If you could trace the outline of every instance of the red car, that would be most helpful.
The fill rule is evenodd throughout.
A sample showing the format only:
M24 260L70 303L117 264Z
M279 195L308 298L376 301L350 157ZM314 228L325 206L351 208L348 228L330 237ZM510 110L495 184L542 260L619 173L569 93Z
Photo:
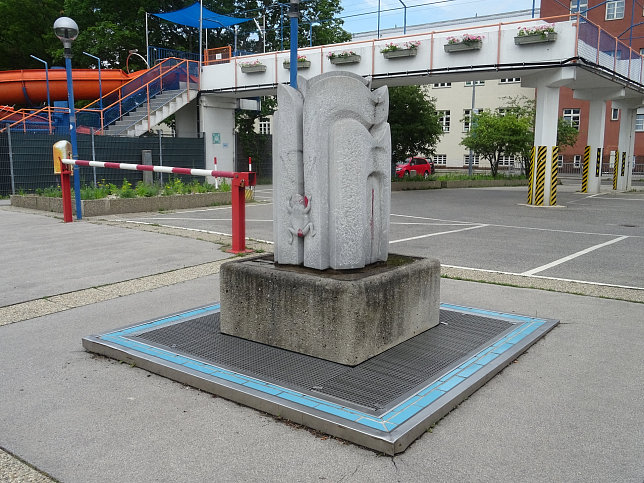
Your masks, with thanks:
M411 157L402 162L398 162L396 165L396 176L400 178L406 177L411 175L422 176L426 178L435 173L435 166L433 161L420 157ZM415 170L415 174L411 172Z

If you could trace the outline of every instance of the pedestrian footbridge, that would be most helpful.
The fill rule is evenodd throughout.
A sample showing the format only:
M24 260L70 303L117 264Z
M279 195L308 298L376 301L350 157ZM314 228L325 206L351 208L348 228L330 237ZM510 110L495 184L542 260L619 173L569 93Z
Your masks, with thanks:
M603 143L606 100L622 110L620 130L619 149L631 161L633 156L636 109L644 104L644 73L642 56L627 45L579 15L562 17L483 25L451 30L435 31L398 37L367 40L299 49L297 54L305 57L306 62L298 62L298 73L306 79L330 71L348 71L371 79L372 87L480 80L520 77L523 86L537 89L537 109L534 147L547 147L545 171L545 204L548 204L551 181L552 155L551 147L555 147L557 121L559 114L559 87L573 88L576 99L590 100L589 148L589 173L595 173ZM233 115L222 112L236 107L235 99L275 94L277 85L289 82L289 51L282 51L231 58L229 62L203 67L201 77L201 129L210 137L210 131L220 134L222 139L233 136ZM207 145L208 160L233 158L223 143ZM600 178L590 177L588 184L588 192L599 192ZM477 39L466 45L461 42L464 36ZM620 189L625 189L628 179L619 179ZM533 30L544 34L530 35ZM391 45L397 50L390 55Z

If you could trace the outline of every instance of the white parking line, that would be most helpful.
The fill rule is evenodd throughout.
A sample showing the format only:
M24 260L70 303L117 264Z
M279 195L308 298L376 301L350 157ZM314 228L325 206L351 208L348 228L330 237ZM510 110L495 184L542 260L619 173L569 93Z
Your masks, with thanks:
M570 255L533 269L522 273L522 275L530 276L561 264L578 257L596 250L603 247L616 243L630 237L626 236L622 236L612 240L593 246Z
M449 234L459 232L471 230L481 228L488 226L489 225L478 225L476 226L472 226L460 229L428 234L402 239L389 241L389 244L399 243L402 242L420 239L436 236Z

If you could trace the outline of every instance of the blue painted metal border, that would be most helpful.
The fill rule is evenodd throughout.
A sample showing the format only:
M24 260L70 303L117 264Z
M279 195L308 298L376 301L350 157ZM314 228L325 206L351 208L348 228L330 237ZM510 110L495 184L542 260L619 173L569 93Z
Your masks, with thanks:
M380 416L375 416L319 398L293 391L274 384L182 355L130 339L131 336L167 325L172 325L187 319L219 311L220 305L214 304L101 335L97 339L112 343L127 349L164 360L203 374L226 383L240 385L239 390L254 390L282 401L286 404L294 403L367 428L389 433L396 429L434 402L439 402L443 396L460 385L466 386L470 380L478 378L486 366L495 364L497 358L518 345L527 337L549 322L543 319L446 304L441 304L441 309L450 310L477 315L504 319L514 323L516 327L464 362Z

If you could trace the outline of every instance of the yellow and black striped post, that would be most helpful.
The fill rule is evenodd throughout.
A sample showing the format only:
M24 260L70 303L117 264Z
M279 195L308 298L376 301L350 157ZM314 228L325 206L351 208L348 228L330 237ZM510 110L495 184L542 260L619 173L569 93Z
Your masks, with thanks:
M581 193L587 193L588 189L588 179L589 171L590 153L591 147L586 145L584 152L583 162L582 169L582 182Z
M537 160L535 184L535 206L543 206L544 201L545 187L546 164L547 152L547 146L539 146L537 154Z
M558 166L559 146L552 146L552 153L551 180L550 191L550 206L555 206L557 202L557 194L558 172Z
M626 160L626 151L625 151L623 152L622 153L621 169L620 173L623 178L625 176Z
M617 151L616 149L613 167L613 190L617 190L617 185L619 169L619 160L620 158L618 149Z
M535 161L535 146L532 146L530 150L530 161L528 177L529 181L529 188L528 195L527 204L531 205L533 203L534 185Z
M602 148L598 146L596 154L596 162L595 177L600 177L601 175L602 154Z

